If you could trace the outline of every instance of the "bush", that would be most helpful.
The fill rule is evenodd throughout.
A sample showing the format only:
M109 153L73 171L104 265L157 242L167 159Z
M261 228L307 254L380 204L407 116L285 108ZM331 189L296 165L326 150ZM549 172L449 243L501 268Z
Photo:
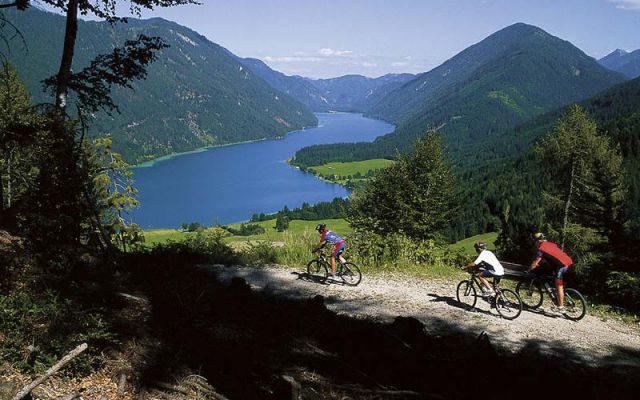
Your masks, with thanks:
M110 322L105 319L99 310L95 309L91 311L86 310L80 305L68 299L63 299L52 291L37 293L23 289L15 292L0 295L0 350L3 358L25 373L41 373L50 367L63 356L82 342L89 343L89 349L81 356L73 360L61 373L67 376L88 375L102 364L101 349L115 345L118 341ZM28 346L34 346L37 350L29 354Z
M242 260L242 263L246 265L251 265L277 263L278 258L276 248L269 241L260 241L256 242L248 242L242 250L240 255Z
M609 297L617 304L635 311L640 311L640 274L636 274L623 272L610 272L606 281Z
M184 242L185 246L194 253L203 255L210 262L225 264L234 264L239 262L239 258L231 247L223 241L223 237L228 236L228 232L221 228L216 227L210 229L199 231L193 236L188 237Z

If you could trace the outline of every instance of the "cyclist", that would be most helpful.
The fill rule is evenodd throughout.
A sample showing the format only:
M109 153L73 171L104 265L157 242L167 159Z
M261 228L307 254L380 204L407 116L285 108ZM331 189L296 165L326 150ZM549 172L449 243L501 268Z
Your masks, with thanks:
M494 285L499 283L500 279L504 276L504 269L503 267L495 255L491 251L487 249L487 244L482 241L478 241L473 245L478 255L474 262L470 262L467 266L467 268L472 269L482 268L484 269L478 276L481 283L481 288L484 296L493 296L495 293L490 284L486 278L493 276L494 278Z
M343 258L342 253L346 250L346 246L343 238L334 232L328 230L325 223L321 223L316 226L316 230L321 234L320 242L320 246L312 251L314 253L325 247L330 242L333 246L330 259L331 265L331 275L335 277L335 259L338 259L342 266L347 261Z
M562 250L554 243L548 241L543 233L538 232L533 235L537 248L536 257L527 271L530 273L539 267L540 263L543 259L552 267L555 269L554 278L555 276L555 285L557 293L558 304L552 308L560 312L564 312L564 283L563 278L566 273L569 272L573 265L573 260Z

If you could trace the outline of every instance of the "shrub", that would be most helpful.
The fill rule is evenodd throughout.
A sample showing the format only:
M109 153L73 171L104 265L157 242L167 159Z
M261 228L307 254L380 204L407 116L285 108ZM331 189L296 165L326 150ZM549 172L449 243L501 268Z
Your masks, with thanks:
M251 265L275 263L278 261L278 258L276 249L271 242L265 241L259 241L255 242L249 242L242 248L240 256L244 265Z
M636 311L640 311L640 274L636 274L623 272L610 272L606 281L608 292L608 294L613 301L622 306Z

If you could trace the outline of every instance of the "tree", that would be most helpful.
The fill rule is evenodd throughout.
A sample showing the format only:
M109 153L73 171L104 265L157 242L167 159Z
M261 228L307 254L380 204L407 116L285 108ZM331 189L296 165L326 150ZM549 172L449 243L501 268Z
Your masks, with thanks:
M399 156L397 161L391 166L382 170L360 190L356 191L351 204L349 220L355 227L384 234L393 233L400 233L415 239L436 239L442 236L443 231L449 226L451 218L457 211L456 179L444 157L441 138L437 131L429 130L425 137L417 141L412 152L405 156Z
M107 231L123 251L145 240L141 229L137 224L125 221L124 215L138 206L139 202L135 196L138 191L133 185L133 173L128 165L118 153L112 152L112 142L110 138L97 138L93 143L97 166L96 172L93 178L96 192L97 206L101 211L101 222Z
M288 229L289 225L289 220L287 216L283 213L278 213L276 220L276 223L275 228L276 228L278 232L282 232Z
M32 125L36 117L31 104L30 95L25 85L19 78L16 71L9 63L4 62L0 74L0 154L1 158L0 181L0 214L12 205L12 183L14 179L12 175L12 162L20 145L30 142L33 138L28 129L23 128ZM7 189L5 190L5 179Z
M110 96L111 86L116 85L131 88L132 80L145 78L147 66L166 45L160 38L141 35L135 40L128 41L108 54L99 55L85 68L77 72L71 71L78 28L78 15L92 15L97 18L113 23L127 20L116 15L116 9L119 4L129 4L130 14L139 16L142 10L186 4L197 4L196 0L39 0L44 3L61 11L66 15L66 26L58 73L43 82L51 91L55 99L44 124L49 136L40 145L47 149L39 161L43 167L38 169L37 185L30 195L29 215L31 219L25 223L40 243L58 241L79 242L85 224L89 221L95 230L103 228L99 210L94 208L97 203L91 194L101 189L93 187L92 170L83 141L86 130L83 117L87 113L102 109L109 111L117 109ZM78 101L78 120L71 120L67 112L69 92L74 92ZM14 7L22 12L31 5L31 0L20 0L12 3L1 3L0 8Z
M544 170L550 174L555 192L546 194L552 206L561 205L561 217L562 223L560 229L561 247L564 247L570 222L577 223L597 230L609 238L615 230L626 191L623 174L623 159L618 147L613 146L610 139L598 133L596 124L584 111L580 106L574 104L558 122L552 132L543 138L535 148Z

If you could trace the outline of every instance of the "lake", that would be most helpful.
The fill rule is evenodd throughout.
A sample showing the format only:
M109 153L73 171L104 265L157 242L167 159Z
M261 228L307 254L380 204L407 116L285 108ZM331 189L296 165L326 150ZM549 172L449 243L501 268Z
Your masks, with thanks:
M394 125L364 117L360 114L336 113L318 113L319 127L292 132L282 139L260 141L207 149L203 151L183 154L156 162L149 166L134 168L135 185L139 190L140 207L131 213L132 220L144 228L177 228L183 223L198 222L204 225L225 224L248 220L253 213L271 213L279 211L286 205L290 208L300 207L304 201L311 204L349 195L348 190L343 186L321 181L312 174L302 172L284 162L293 156L297 150L309 145L348 142L372 141L377 137L393 131Z

